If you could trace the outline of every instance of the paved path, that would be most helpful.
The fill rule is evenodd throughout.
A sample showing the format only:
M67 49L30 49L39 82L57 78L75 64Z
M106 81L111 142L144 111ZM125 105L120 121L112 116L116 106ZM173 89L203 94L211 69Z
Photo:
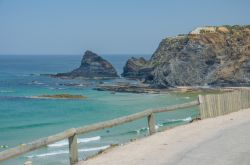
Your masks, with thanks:
M237 112L231 114L210 119L207 119L178 127L158 133L149 137L132 142L123 146L116 147L113 149L98 156L83 162L79 162L78 165L250 165L250 109Z

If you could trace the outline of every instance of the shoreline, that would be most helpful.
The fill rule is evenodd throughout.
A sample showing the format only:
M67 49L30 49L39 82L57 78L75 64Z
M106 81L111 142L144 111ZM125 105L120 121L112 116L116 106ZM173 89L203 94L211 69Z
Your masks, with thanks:
M157 133L151 136L133 141L121 146L114 147L101 152L101 154L78 163L77 165L90 165L105 164L114 165L118 163L122 165L129 164L165 164L169 165L180 164L197 164L197 162L203 161L205 165L212 164L219 164L219 162L224 162L221 164L228 164L227 159L232 157L233 154L236 157L231 164L235 164L242 157L241 152L250 153L250 151L245 149L250 147L249 137L250 137L250 114L250 108L226 115L202 120L179 126ZM245 161L250 162L250 158L243 157L241 162ZM236 147L236 150L224 150L228 147ZM232 141L235 137L235 136L243 141L238 142L238 140Z
M151 87L147 84L132 84L122 83L118 83L116 84L103 84L96 86L98 87L93 88L94 90L103 91L109 91L113 94L115 94L115 92L134 93L142 93L157 94L173 92L176 93L206 93L225 92L229 92L243 89L250 90L250 87L213 87L193 86L180 86L168 88L153 88Z

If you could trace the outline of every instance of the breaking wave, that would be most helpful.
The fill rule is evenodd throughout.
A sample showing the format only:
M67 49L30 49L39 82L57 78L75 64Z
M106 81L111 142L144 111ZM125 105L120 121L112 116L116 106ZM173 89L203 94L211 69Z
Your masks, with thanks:
M192 117L186 117L188 118L178 119L168 119L164 121L164 122L160 124L156 124L155 127L155 129L159 129L159 128L167 125L172 123L183 122L190 122L192 119ZM146 130L147 132L149 128L147 127L142 127L144 128L140 128L140 129L128 132L129 133L135 133L139 134L145 132Z
M32 155L27 156L27 158L31 158L44 157L63 154L67 154L70 152L67 150L60 150L58 151L50 152L42 154ZM81 152L85 152L96 151L104 150L110 147L110 145L108 145L104 146L91 148L80 149L77 151Z
M77 139L77 143L87 143L88 142L100 140L102 138L99 136L94 136L96 137L84 138L79 138ZM68 145L68 140L64 140L48 145L48 147L60 147Z
M16 91L10 90L0 90L0 93L12 93Z

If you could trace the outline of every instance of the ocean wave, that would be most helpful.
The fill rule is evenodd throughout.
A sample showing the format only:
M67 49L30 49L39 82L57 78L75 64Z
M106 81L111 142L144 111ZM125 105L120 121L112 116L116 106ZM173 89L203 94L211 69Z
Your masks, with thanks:
M24 99L28 99L26 97L18 96L0 96L0 99L7 100L11 100Z
M163 123L176 122L188 122L192 120L192 117L186 117L188 118L178 119L171 119L165 120L165 122Z
M59 123L61 122L52 122L54 123L50 122L46 122L48 123L38 123L32 124L22 125L16 126L2 127L5 129L20 129L29 128L40 127L54 125Z
M43 85L46 84L38 81L37 81L32 81L32 84L39 85Z
M54 90L63 90L67 88L62 88L54 87L50 87L47 89Z
M17 99L45 99L47 98L43 98L35 96L0 96L0 99L14 100Z
M52 152L41 154L33 155L25 156L28 158L43 157L56 155L65 154L69 153L69 151L65 150L60 150L58 151Z
M161 124L157 124L156 126L155 124L155 129L159 129L161 127L165 125Z
M155 129L159 129L159 128L171 123L180 122L190 122L192 119L192 117L186 117L188 118L178 119L170 119L166 120L162 123L157 124L155 125ZM127 132L128 133L135 133L139 134L149 130L149 128L147 127L142 127L142 128L135 130Z
M5 99L9 100L18 99L30 99L45 100L51 100L66 99L72 99L70 98L54 98L50 97L36 96L0 96L0 99Z
M110 147L110 145L105 145L107 146L96 147L92 148L80 149L77 151L82 152L88 152L93 151L104 150Z
M8 90L0 90L0 93L12 93L16 91Z
M27 158L31 158L44 157L63 154L67 154L70 152L67 150L59 150L57 151L51 152L42 154L32 155L26 156ZM78 152L84 152L97 151L104 150L110 147L110 145L105 145L107 146L96 147L92 148L78 149Z
M64 99L62 98L54 98L50 97L36 96L25 96L22 98L31 99L44 100L53 100Z
M147 131L150 129L148 127L144 127L137 130L131 132L137 132L135 133L139 134L143 132ZM162 124L156 124L155 127L155 129L158 129L164 125Z
M102 138L99 136L94 136L96 137L84 138L79 138L77 139L77 143L87 143L88 142L100 140ZM64 140L48 145L48 147L60 147L68 145L68 140Z
M48 99L55 99L53 98L49 98L36 96L25 96L22 98L33 99L39 99L43 100Z
M35 85L44 86L48 86L48 84L42 82L36 81L38 80L34 80L25 84L28 85Z
M148 127L144 127L137 130L135 130L136 133L138 134L140 134L141 132L144 132L150 129ZM134 132L134 131L133 132Z

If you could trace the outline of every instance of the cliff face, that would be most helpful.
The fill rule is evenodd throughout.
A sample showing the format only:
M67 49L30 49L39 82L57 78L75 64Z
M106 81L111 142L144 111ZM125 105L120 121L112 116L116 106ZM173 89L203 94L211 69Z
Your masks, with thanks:
M139 70L136 70L135 74L140 73L140 70L151 68L152 71L148 72L143 75L138 76L138 78L144 77L145 81L156 87L183 86L207 85L224 86L250 86L250 26L222 26L220 27L202 27L198 28L186 35L182 35L172 38L167 38L162 41L150 60L145 63ZM126 69L122 75L126 76Z
M116 71L112 65L107 61L101 57L94 53L90 51L86 51L82 59L80 67L70 72L64 73L59 73L53 76L56 77L65 77L74 78L78 77L89 78L113 78L118 77L118 75Z

